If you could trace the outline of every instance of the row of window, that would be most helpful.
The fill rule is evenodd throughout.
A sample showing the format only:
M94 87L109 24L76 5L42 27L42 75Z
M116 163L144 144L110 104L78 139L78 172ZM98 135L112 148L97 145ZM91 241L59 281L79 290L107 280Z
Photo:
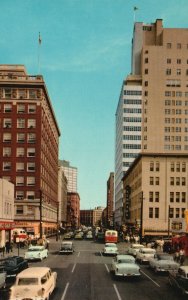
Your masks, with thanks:
M18 120L17 118L17 128L36 128L36 119L23 119L19 118ZM8 118L4 118L3 121L3 128L12 128L12 123L13 125L12 119Z
M128 122L131 123L129 122L139 123L137 122L141 123L142 119L137 117L124 117L123 120L124 122Z
M0 98L9 99L37 99L41 98L42 92L42 90L40 89L22 89L6 88L2 88L4 89L0 89Z
M175 74L177 75L181 75L182 74L182 70L178 68L177 70L176 68ZM168 68L166 70L166 75L172 75L172 69ZM185 70L185 75L188 75L188 69ZM176 81L175 79L174 81Z
M16 176L16 186L25 186L23 185L31 186L35 186L35 177L33 176L25 176L27 177L21 176ZM5 179L9 181L11 180L10 176L3 176L3 179Z
M180 145L172 145L166 144L168 145L164 145L164 150L167 151L178 151L183 150L187 151L188 149L188 145L184 145L184 147Z
M25 149L24 147L17 147L16 150L16 157L21 157L25 156L25 152L27 156L28 157L35 157L35 148L29 148ZM12 155L12 151L11 147L3 147L3 155L4 157L8 157Z
M182 124L183 119L179 118L165 118L165 124ZM181 132L181 127L176 127L175 130L177 132ZM184 120L185 125L186 123L187 125L188 120L186 117ZM187 132L187 129L185 129L185 132Z
M165 100L165 106L188 106L188 101L176 100Z
M188 113L188 109L183 110L181 109L165 109L165 114L178 115L184 114L187 115Z
M136 108L124 108L124 113L135 113L138 114L136 113L141 114L142 113L142 109Z
M35 143L36 141L36 133L26 133L28 134L22 133L18 133L16 137L17 137L17 142L20 143L25 143L26 141L26 136L27 138L27 142L30 143ZM3 142L6 143L11 143L12 139L12 134L10 133L4 133L3 136Z
M28 104L27 106L24 104L17 104L17 113L21 114L22 113L27 113L31 114L36 113L36 105L34 104ZM11 103L7 103L3 105L3 111L5 113L11 113L13 111L12 106L12 104ZM0 105L0 110L2 106L2 105Z
M185 203L186 201L186 193L184 192L170 192L170 202L173 203L173 202L180 203L180 202ZM158 191L152 192L154 191L150 191L149 194L149 202L159 202L160 200L160 192Z
M141 126L124 126L123 129L125 131L141 131Z
M177 64L179 64L183 63L184 64L186 60L186 64L188 64L188 60L187 58L184 62L181 58L177 58L176 61ZM167 58L166 62L168 63L166 64L171 64L172 62L174 66L174 64L173 59L169 58Z
M139 144L123 144L123 149L141 149L141 145Z
M26 199L31 200L35 199L35 191L26 191ZM24 191L16 191L16 200L23 200L25 198Z
M176 91L165 91L165 96L168 97L172 97L170 96L175 97L184 97L182 96L188 97L188 92Z
M124 99L124 104L139 105L143 104L142 103L142 100L140 99Z
M186 172L186 163L184 162L171 162L170 165L170 171L173 172ZM160 163L158 162L152 162L154 161L150 162L150 171L160 171Z
M23 162L17 162L16 165L16 170L17 172L21 172L25 171L25 168L26 167L26 170L29 172L34 172L35 170L35 162L27 162L26 166L25 165L25 163ZM10 171L12 166L11 162L3 162L3 171Z
M185 186L186 184L186 177L170 177L170 185L173 186L171 185L175 186L174 185L178 186L182 185L180 186ZM160 183L160 179L161 178L157 177L150 176L149 183L151 185L159 185Z
M169 211L169 218L181 218L179 217L183 218L184 216L184 214L185 208L170 208ZM158 218L160 217L159 213L159 209L158 207L152 208L154 207L149 207L149 218Z
M172 49L173 47L177 49L181 49L185 47L186 47L187 50L188 48L188 44L184 45L180 44L182 43L176 43L178 44L174 45L173 44L169 42L169 44L168 42L166 46L168 50L169 49Z
M124 95L142 95L142 91L130 90L124 90Z
M139 155L137 153L123 153L123 158L135 158Z

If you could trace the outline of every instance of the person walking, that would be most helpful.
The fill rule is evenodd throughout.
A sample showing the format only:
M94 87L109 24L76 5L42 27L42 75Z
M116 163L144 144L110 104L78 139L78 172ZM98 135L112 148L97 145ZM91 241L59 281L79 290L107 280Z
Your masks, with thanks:
M183 265L185 258L185 253L184 249L180 249L179 254L179 259L180 265Z
M7 254L9 254L11 247L10 242L7 240L5 244L6 255Z

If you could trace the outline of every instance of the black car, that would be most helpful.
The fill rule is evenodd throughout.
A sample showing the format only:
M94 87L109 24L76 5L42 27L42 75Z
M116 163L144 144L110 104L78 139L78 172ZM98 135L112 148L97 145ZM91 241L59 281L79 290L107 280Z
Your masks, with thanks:
M21 272L23 270L27 268L28 268L28 264L27 259L26 261L23 257L17 256L13 256L11 257L10 257L0 260L0 268L5 270L4 271L7 273L7 279L15 278L17 274Z

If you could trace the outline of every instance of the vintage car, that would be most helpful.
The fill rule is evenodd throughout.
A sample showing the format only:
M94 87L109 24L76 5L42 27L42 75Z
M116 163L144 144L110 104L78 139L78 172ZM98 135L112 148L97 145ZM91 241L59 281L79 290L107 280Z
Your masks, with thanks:
M140 262L141 263L148 263L150 259L154 257L156 253L156 250L151 248L144 247L144 248L139 249L139 250L136 254L136 261Z
M74 238L73 237L73 235L70 231L69 233L65 233L63 238L67 240Z
M177 271L180 265L180 264L174 261L173 256L170 255L165 253L158 253L156 254L155 254L154 258L150 258L149 261L149 265L156 273L159 272Z
M136 256L136 253L140 250L138 249L144 248L144 245L140 244L131 244L129 248L128 246L127 253L128 254L135 256Z
M141 275L140 271L140 267L135 263L135 259L133 256L129 255L117 255L112 261L111 267L110 271L116 276L125 277L137 277Z
M91 231L88 231L85 237L87 239L93 239L93 236Z
M73 243L74 242L69 241L65 241L63 242L62 242L60 247L59 254L72 254L74 252Z
M48 267L30 267L17 275L15 284L11 287L10 292L10 296L9 300L21 300L26 299L33 300L37 299L44 300L49 299L50 296L54 290L56 286L57 273L56 272L52 272L50 268Z
M117 255L118 253L118 249L116 244L114 243L105 243L105 245L103 249L103 255Z
M23 257L17 256L12 256L1 260L0 262L0 266L6 273L6 279L15 279L16 275L23 270L27 268L28 268L28 264L27 259L26 261Z
M0 289L7 287L6 286L6 275L7 275L5 270L4 269L3 267L4 266L0 267Z
M83 239L83 233L81 232L77 232L74 237L74 239Z
M188 266L183 266L179 267L178 271L170 271L169 274L169 278L168 278L170 285L175 287L181 291L182 293L187 295L188 293Z
M43 259L48 257L48 249L47 249L43 246L35 245L37 246L30 246L27 251L26 253L25 251L25 259L28 260L38 260L42 261Z

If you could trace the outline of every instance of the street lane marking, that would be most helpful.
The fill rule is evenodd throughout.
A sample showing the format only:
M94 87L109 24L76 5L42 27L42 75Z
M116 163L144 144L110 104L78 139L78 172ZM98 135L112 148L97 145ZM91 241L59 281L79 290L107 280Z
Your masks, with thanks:
M73 267L71 272L73 273L76 266L76 262Z
M109 269L107 265L105 264L106 269L109 274Z
M80 255L80 252L79 251L77 257L81 256Z
M122 299L116 286L116 284L113 284L113 286L115 290L118 300L122 300Z
M148 278L156 285L159 287L160 287L160 285L150 277L145 273L141 270L140 272L142 273Z
M67 290L69 286L69 282L68 282L65 287L65 289L61 298L61 300L64 300L67 292Z

